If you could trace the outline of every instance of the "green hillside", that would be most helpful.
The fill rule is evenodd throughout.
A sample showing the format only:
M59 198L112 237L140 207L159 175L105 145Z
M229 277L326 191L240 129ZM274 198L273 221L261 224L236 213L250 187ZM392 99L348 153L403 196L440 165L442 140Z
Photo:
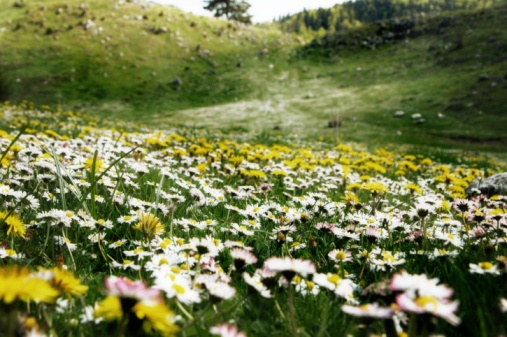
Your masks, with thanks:
M140 2L88 1L84 7L78 0L62 1L33 1L14 6L14 1L0 10L0 97L15 102L26 100L41 104L59 104L67 109L84 111L108 118L112 116L160 127L183 124L187 126L261 131L266 138L272 133L327 136L380 145L399 144L463 149L504 151L507 141L501 130L507 129L506 105L507 33L500 28L507 19L507 10L504 5L483 9L421 16L362 25L358 28L326 34L312 41L305 40L302 35L283 33L276 25L248 26L226 21L192 16L171 6L147 5ZM402 118L392 117L397 110L405 112ZM329 129L329 124L342 126ZM410 118L419 113L422 118Z
M120 6L117 1L97 1L80 2L82 1L32 1L20 6L12 5L2 9L0 13L0 26L2 46L0 53L2 76L2 98L10 98L16 101L27 99L40 103L91 104L110 102L116 106L148 104L156 104L160 101L174 109L230 100L233 95L240 95L249 89L249 83L235 73L239 63L247 63L252 55L256 56L264 49L271 50L275 43L280 46L287 43L279 31L267 29L258 29L227 21L196 17L169 6L150 5L143 2L128 2Z

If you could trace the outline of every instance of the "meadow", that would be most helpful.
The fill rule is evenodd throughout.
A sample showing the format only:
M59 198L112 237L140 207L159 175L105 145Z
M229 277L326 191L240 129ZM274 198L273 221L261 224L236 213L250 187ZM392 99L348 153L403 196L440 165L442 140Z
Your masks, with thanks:
M204 129L180 128L158 129L45 106L38 107L26 102L16 105L6 103L1 107L0 234L0 326L5 336L367 336L373 335L400 336L497 336L506 333L507 289L506 196L466 195L464 190L473 180L506 170L506 164L492 157L467 155L440 157L435 153L426 155L394 149L371 148L333 138L283 137L264 137L252 132L218 132Z
M0 336L239 336L408 336L502 336L507 334L507 196L465 192L472 182L507 170L505 127L507 32L500 28L507 19L507 7L501 2L490 8L419 16L414 31L403 40L369 46L374 26L364 25L343 35L288 34L274 24L248 26L223 20L197 17L170 6L149 5L142 1L46 1L16 1L0 8L0 275ZM354 43L344 48L340 38Z

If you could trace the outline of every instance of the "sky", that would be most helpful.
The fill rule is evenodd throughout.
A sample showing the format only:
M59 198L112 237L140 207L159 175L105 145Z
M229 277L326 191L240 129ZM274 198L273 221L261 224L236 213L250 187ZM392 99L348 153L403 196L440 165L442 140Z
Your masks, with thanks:
M253 17L253 23L269 22L276 18L283 15L296 13L301 11L304 9L315 9L320 7L327 8L331 7L338 3L343 2L340 0L250 0L251 7L249 12ZM185 11L191 12L198 15L212 16L212 13L203 9L205 2L201 0L150 0L154 2L173 5Z

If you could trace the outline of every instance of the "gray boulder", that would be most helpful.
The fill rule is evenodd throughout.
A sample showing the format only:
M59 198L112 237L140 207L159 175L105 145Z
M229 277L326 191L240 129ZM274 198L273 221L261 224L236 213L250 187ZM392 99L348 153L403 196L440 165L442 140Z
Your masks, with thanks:
M489 177L485 179L473 181L466 190L467 195L480 194L485 194L489 196L496 195L496 194L507 195L507 172L503 172Z

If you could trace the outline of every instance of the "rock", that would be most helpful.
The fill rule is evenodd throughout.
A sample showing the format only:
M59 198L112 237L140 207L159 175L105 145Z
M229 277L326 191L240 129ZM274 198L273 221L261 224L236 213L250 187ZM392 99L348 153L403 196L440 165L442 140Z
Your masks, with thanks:
M214 55L213 54L210 50L205 49L205 50L202 51L199 56L202 58L208 58Z
M168 33L168 29L165 27L160 27L152 26L147 30L149 31L156 35L164 34Z
M269 52L267 48L262 48L264 49L260 50L258 54L260 58L263 58L267 56Z
M422 115L419 113L414 113L416 114L412 114L411 117L413 120L417 120L422 119Z
M340 120L332 120L328 121L328 128L337 128L341 127L341 123L342 124Z
M95 24L92 20L88 20L84 23L83 28L83 29L87 31L94 27L95 25Z
M403 111L396 111L393 115L393 117L399 118L404 116L405 114L405 112Z
M175 86L181 86L183 84L183 80L182 82L181 78L177 77L172 81L171 80L171 84Z
M482 180L476 180L471 183L466 190L467 195L480 194L485 194L489 196L496 195L496 194L507 195L507 172L494 175Z
M485 74L481 74L478 79L478 82L482 82L487 80L489 79L489 75Z

